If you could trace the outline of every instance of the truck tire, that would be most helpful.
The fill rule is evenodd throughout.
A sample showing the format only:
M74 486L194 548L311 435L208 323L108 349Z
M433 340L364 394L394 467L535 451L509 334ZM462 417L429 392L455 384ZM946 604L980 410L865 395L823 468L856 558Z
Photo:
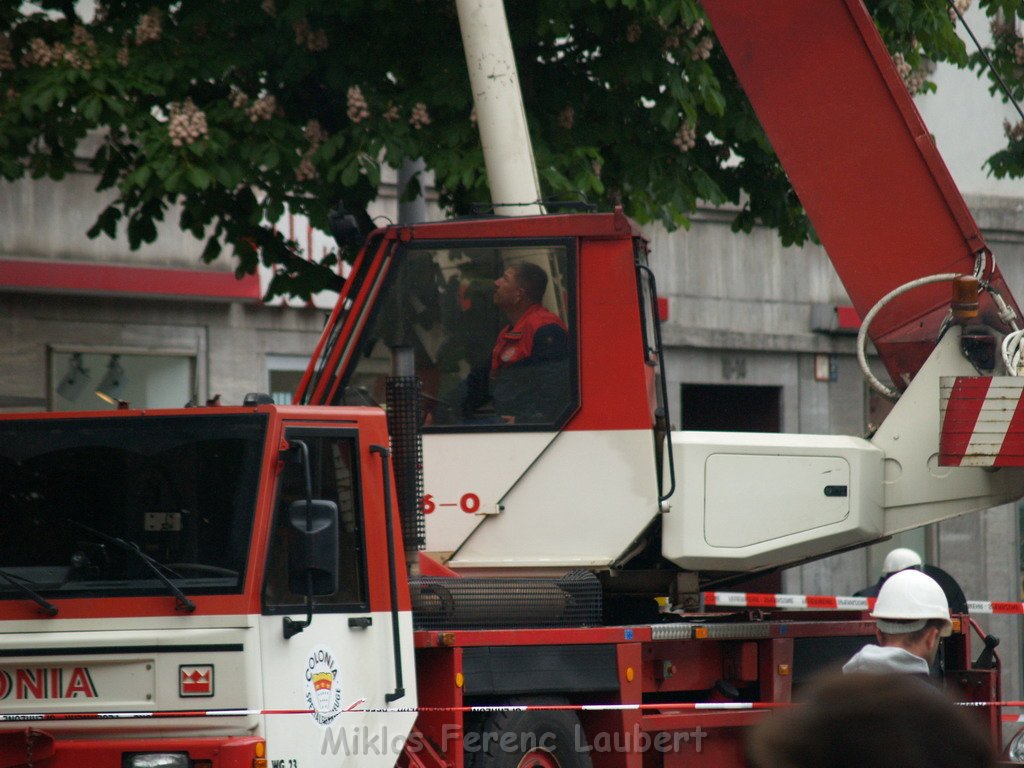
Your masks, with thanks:
M593 768L586 736L575 712L562 710L500 711L488 715L473 732L468 734L464 743L468 768ZM539 705L565 705L565 700L534 700L509 702L511 707L526 704Z

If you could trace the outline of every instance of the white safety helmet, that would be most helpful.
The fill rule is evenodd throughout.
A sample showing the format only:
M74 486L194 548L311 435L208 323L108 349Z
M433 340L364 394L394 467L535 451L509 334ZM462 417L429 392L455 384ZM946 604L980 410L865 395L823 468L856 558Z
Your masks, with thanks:
M939 619L945 622L939 636L945 637L951 634L952 626L947 598L937 582L922 572L912 569L897 572L885 581L881 588L871 616L876 620L877 629L886 634L902 634L915 632L923 628L929 619Z
M908 548L896 548L887 554L884 560L881 574L883 577L909 568L915 568L920 569L922 565L922 559L916 552Z

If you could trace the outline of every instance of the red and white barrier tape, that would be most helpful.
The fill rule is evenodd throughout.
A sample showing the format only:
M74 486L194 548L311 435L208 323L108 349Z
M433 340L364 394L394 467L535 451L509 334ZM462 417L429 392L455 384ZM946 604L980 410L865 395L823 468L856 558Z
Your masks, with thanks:
M515 711L563 711L592 712L615 711L655 711L661 714L691 711L743 711L781 709L794 706L793 702L698 702L694 703L656 704L544 705L436 707L348 708L338 714L372 713L376 714L447 713L485 713ZM130 719L202 718L295 715L314 715L313 709L221 709L215 710L153 711L145 712L85 712L0 714L0 722L23 722ZM984 707L1024 708L1024 701L988 702L957 702L961 705L974 708ZM1018 715L1003 715L1002 719L1008 722L1024 722L1024 714Z
M760 710L792 706L788 703L760 702L699 702L672 704L610 704L582 705L509 705L446 707L403 707L381 708L349 707L338 714L376 713L435 713L439 712L484 713L514 711L634 711L654 710L663 713L688 711L729 710ZM145 712L85 712L0 714L0 722L20 722L119 719L192 718L203 717L238 717L280 715L313 715L315 710L303 709L221 709L215 710L151 711Z
M972 614L1024 614L1024 603L1016 602L994 601L967 601L968 608L968 612Z
M871 610L874 606L876 598L843 596L747 593L733 592L704 592L703 599L705 607L760 608L770 608L790 610L855 610L862 611ZM996 614L1024 615L1024 603L1001 601L967 601L968 613L981 615Z
M704 592L703 597L705 607L726 607L773 608L795 610L870 610L873 606L876 598L814 595L744 593L734 592Z

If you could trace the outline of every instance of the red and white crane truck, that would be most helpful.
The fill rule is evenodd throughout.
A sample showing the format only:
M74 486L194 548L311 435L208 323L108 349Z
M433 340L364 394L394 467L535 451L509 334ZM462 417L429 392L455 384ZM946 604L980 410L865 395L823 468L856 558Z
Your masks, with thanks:
M666 416L656 292L643 234L620 212L484 218L378 229L364 243L292 406L276 406L257 396L237 407L4 415L0 424L0 766L60 766L305 768L345 765L415 768L678 768L699 756L715 765L742 765L742 734L813 675L842 661L874 634L865 613L700 612L694 597L750 574L791 565L1024 495L1024 472L963 438L965 392L1017 378L997 350L1014 344L1020 313L859 0L704 0L707 12L901 396L873 438L670 432ZM542 303L564 323L567 351L534 367L519 383L544 397L465 397L504 322L492 300L492 281L515 262L532 262L548 276ZM944 649L943 684L956 696L974 702L1000 700L998 661L969 617L960 615ZM978 707L998 740L1000 707ZM831 63L842 68L844 88L836 90ZM393 349L404 350L391 377Z

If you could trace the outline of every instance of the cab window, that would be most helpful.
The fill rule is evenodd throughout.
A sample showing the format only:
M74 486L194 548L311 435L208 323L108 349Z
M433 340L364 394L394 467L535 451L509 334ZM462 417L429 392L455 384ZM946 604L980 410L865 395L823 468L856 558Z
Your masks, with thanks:
M560 242L510 246L480 244L446 247L419 244L398 250L354 370L347 380L346 403L383 402L392 346L410 346L414 349L417 374L423 383L425 428L445 431L484 429L554 429L562 424L576 407L575 340L570 243Z
M312 498L335 502L339 511L338 544L340 568L338 589L333 595L319 596L315 599L315 611L354 611L366 609L367 599L362 514L357 481L356 446L353 434L322 434L323 430L300 430L286 431L287 440L300 440L308 446L312 484ZM290 613L304 610L306 596L290 592L288 574L288 509L291 502L307 498L304 468L300 462L287 462L280 477L267 562L263 593L264 614Z

